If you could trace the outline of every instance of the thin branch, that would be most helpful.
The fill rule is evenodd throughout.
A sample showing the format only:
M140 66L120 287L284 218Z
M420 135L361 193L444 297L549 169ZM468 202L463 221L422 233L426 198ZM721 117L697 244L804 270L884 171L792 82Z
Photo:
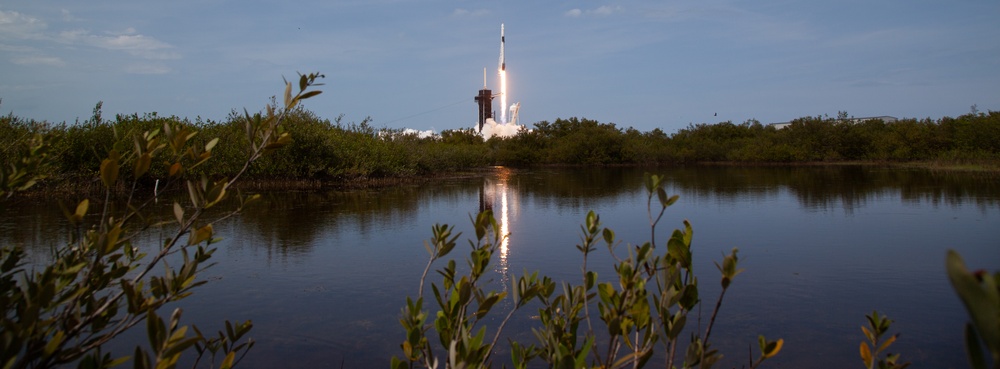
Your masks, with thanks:
M436 259L436 253L432 249L432 254L430 259L425 267L423 272L419 281L418 299L422 299L422 294L424 287L426 276L432 264Z
M717 301L706 330L704 341L706 343L708 342L715 320L720 309L725 294L728 288L723 288L721 292Z
M493 354L493 349L496 345L505 326L512 317L514 313L518 310L521 305L522 304L518 304L510 311L498 327L494 337L488 348L487 354L484 358L483 362L485 363L489 361L489 357Z

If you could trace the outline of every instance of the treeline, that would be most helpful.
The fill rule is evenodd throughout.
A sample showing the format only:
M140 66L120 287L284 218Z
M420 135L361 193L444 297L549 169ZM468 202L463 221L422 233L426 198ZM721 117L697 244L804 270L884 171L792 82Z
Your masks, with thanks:
M669 136L657 128L649 132L641 132L632 128L620 129L613 124L575 118L536 123L533 130L508 139L489 141L496 161L509 165L522 165L539 163L591 165L612 164L681 164L715 162L764 163L838 162L847 161L884 162L939 161L950 163L996 163L1000 158L1000 112L992 111L936 120L903 119L891 122L874 119L855 123L846 117L836 118L808 117L797 119L781 129L752 120L742 123L693 124Z
M295 179L340 180L410 176L497 165L514 166L553 165L662 165L716 162L763 163L835 162L850 161L883 162L936 161L954 164L971 163L996 165L1000 160L1000 112L977 113L931 120L902 119L891 123L876 119L853 123L842 114L840 118L808 117L798 119L781 129L752 120L742 123L693 124L670 135L659 129L645 132L587 119L573 118L539 122L513 137L482 140L473 129L449 130L425 139L401 130L373 128L367 120L348 124L339 117L331 121L299 107L285 121L284 128L294 140L281 154L263 158L250 170L250 176L259 179ZM45 170L54 178L92 178L109 150L129 151L135 135L163 127L166 122L200 132L194 139L204 143L217 136L223 144L214 149L214 173L224 175L238 172L247 149L244 113L235 111L223 121L190 121L179 117L150 114L117 115L112 119L103 119L99 103L90 119L73 124L40 122L9 115L0 117L0 147L5 161L19 144L36 134L53 135L55 164ZM196 167L190 174L200 174Z
M348 180L362 178L400 177L488 166L492 164L487 147L481 139L473 140L472 131L447 131L436 137L424 138L398 130L373 128L366 119L359 123L343 122L341 117L331 120L321 118L300 106L291 111L283 122L282 130L289 133L294 142L281 149L282 154L265 156L250 167L247 174L251 179L324 180ZM0 161L5 162L19 148L36 135L51 136L49 153L56 157L45 171L46 177L61 180L80 178L94 178L102 161L112 149L121 152L131 151L135 136L158 129L162 130L165 124L189 129L198 133L191 141L197 145L204 145L214 138L219 138L219 144L214 146L212 157L212 174L230 176L240 171L250 148L246 136L246 118L243 112L234 111L223 121L192 121L174 116L162 116L155 113L124 115L117 115L112 119L103 118L100 102L89 119L71 124L42 122L11 115L0 116ZM187 170L190 176L204 174L200 167ZM159 173L154 170L150 178L164 178L168 173ZM131 168L129 157L121 168Z
M946 117L936 121L929 119L906 119L890 122L874 119L858 122L845 118L801 118L793 121L786 128L778 129L752 121L737 125L728 122L711 125L694 125L680 131L671 137L670 146L677 152L679 161L793 162L836 161L891 161L895 162L916 161L996 161L1000 156L1000 112L968 114L955 118Z

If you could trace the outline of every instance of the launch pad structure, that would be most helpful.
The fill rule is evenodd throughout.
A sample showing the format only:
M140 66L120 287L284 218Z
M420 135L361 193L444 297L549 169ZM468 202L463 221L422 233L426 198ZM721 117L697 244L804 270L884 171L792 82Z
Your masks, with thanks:
M492 94L492 90L488 89L486 83L486 71L484 67L484 84L483 89L479 90L478 95L476 95L474 99L479 107L478 131L482 132L483 125L486 123L487 119L493 119L492 104L493 95Z

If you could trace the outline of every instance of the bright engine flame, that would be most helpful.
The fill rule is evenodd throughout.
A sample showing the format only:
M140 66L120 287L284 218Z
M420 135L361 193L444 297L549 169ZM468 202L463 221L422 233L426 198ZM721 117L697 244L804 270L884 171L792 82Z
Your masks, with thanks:
M500 123L506 123L507 121L506 114L507 106L506 75L505 70L500 69L498 72L499 76L500 86L500 110L501 114L500 119Z

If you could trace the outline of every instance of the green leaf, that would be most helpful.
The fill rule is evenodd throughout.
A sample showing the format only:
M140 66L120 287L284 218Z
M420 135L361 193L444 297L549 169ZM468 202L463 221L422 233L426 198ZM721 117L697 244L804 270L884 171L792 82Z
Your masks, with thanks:
M147 312L146 320L147 322L147 334L151 348L157 350L162 347L166 337L165 326L162 320L156 315L155 310L151 309Z
M100 173L102 181L107 188L111 188L117 180L119 169L119 155L116 150L113 150L109 153L109 157L103 160L100 166Z
M605 242L610 245L610 244L614 243L615 238L615 234L614 231L609 228L605 228L603 231L603 237Z
M138 346L137 346L135 350L133 365L133 369L149 369L151 364L150 359L147 353Z
M586 358L589 354L594 343L595 337L591 335L585 342L583 346L578 353L575 358L575 368L586 368Z
M179 355L199 341L199 338L195 337L184 338L186 327L181 327L170 339L171 344L169 348L163 352L163 356L167 357L172 356Z
M182 173L183 173L183 167L181 163L179 162L175 162L169 167L168 174L171 177L178 175Z
M106 243L104 246L104 253L108 254L113 251L117 243L119 238L122 231L121 227L121 223L116 223L107 233L106 239Z
M113 360L109 362L108 363L106 367L110 368L113 367L123 364L128 361L131 358L127 356L123 357L121 357Z
M321 91L315 90L317 91L310 91L303 94L299 97L300 100L305 99L318 95L323 92Z
M232 352L232 351L227 353L226 357L220 365L220 369L228 369L232 368L234 360L235 360L235 352Z
M65 338L65 331L59 330L50 338L50 340L45 346L43 351L46 356L49 356L56 352L56 351L61 344Z
M601 299L604 303L609 305L613 305L612 298L615 294L613 286L609 283L602 283L598 285L598 289L599 295Z
M779 339L775 341L769 342L768 343L763 353L763 358L769 358L774 356L779 353L783 346L783 339Z
M284 147L286 144L278 142L272 142L265 145L264 148L265 151L271 151L279 149Z
M194 231L193 231L189 237L188 245L195 245L200 243L211 239L213 233L213 229L211 224L209 224Z
M1000 324L1000 298L996 285L990 286L994 280L985 277L983 281L987 286L981 285L975 276L968 271L963 261L956 251L949 250L946 259L946 267L949 280L965 306L976 329L987 347L994 348L1000 348Z
M970 365L973 369L987 369L987 367L983 352L977 335L971 323L967 323L965 326L965 335L964 335L967 353Z
M867 327L863 326L861 327L865 336L868 340L870 342L875 342L876 340L875 336L872 333Z
M76 224L82 221L83 218L86 214L88 210L89 206L89 200L84 198L77 206L75 211L70 220L72 223Z
M881 352L886 350L891 344L897 340L898 336L898 334L891 336L882 343L876 351L877 352Z
M219 140L219 138L217 137L208 142L205 146L205 151L210 151L218 144Z
M866 368L871 368L873 359L872 354L869 347L866 343L862 342L859 347L860 355L864 363ZM763 353L763 348L762 351Z
M589 290L595 285L597 277L597 273L593 271L588 271L585 275L585 287L588 291Z
M598 215L591 209L586 216L586 221L585 219L587 231L589 233L594 233L600 224L600 219Z
M408 367L406 363L393 356L391 359L390 365L391 369L407 369Z
M186 181L188 189L188 193L194 207L200 209L202 201L202 197L199 189L194 182L190 181Z
M291 104L293 104L291 92L292 90L292 86L291 82L287 82L285 91L284 96L285 109L290 109L294 106Z
M682 310L678 310L673 317L669 326L668 337L672 340L676 339L684 328L686 324L686 315L682 314Z
M146 152L142 153L136 161L133 174L136 178L140 177L147 173L150 168L151 164L151 159L150 153Z
M175 201L173 205L173 211L178 224L183 224L183 219L184 211L180 204L179 203Z
M666 205L666 206L670 206L674 204L679 199L679 195L673 195L667 200Z
M682 295L679 301L679 303L684 309L689 310L693 309L699 302L699 296L697 286L692 284L685 287L681 293Z
M691 224L688 220L684 219L683 223L685 227L684 238L684 244L690 246L693 236L693 229Z
M207 202L204 208L209 208L223 200L226 196L227 192L227 183L224 179L223 181L216 182L206 195Z

